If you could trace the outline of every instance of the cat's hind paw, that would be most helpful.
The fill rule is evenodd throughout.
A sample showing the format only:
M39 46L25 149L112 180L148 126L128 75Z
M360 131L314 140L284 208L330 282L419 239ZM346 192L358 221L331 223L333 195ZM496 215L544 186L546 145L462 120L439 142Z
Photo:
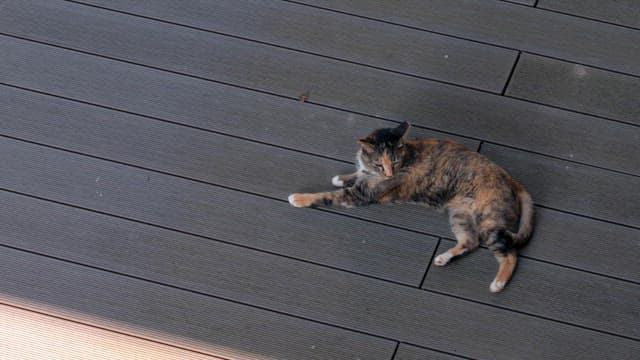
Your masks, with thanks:
M435 266L443 266L449 263L449 262L453 256L448 252L444 252L436 257L433 262Z
M504 288L506 284L507 283L503 281L499 281L496 279L494 279L490 285L490 290L492 293L496 293L502 291Z
M341 176L337 175L333 177L331 181L333 186L338 187L343 187L344 185L344 181L340 179L340 177Z
M289 202L292 206L300 208L309 207L312 205L313 199L311 195L309 194L304 194L297 193L289 195L288 200Z

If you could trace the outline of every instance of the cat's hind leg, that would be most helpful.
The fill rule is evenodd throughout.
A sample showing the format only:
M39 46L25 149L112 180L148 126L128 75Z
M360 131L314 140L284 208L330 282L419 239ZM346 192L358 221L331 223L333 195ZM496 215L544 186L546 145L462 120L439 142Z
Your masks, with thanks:
M479 238L475 229L475 225L471 216L468 212L462 211L450 210L450 221L454 235L455 235L457 242L456 246L453 247L435 257L434 262L435 266L443 266L449 263L450 260L455 257L476 249L479 245Z
M515 251L504 253L496 253L495 256L499 263L499 268L498 272L496 276L490 285L490 291L494 293L502 291L511 278L517 263L517 256Z
M515 269L517 262L517 255L516 250L509 246L500 231L494 231L487 236L487 244L489 249L493 251L495 257L499 264L499 269L494 279L490 285L490 291L494 293L502 291L511 278Z
M354 172L356 173L341 175L337 175L333 177L331 181L333 186L340 187L348 187L353 186L358 178L358 177L362 175L360 172Z

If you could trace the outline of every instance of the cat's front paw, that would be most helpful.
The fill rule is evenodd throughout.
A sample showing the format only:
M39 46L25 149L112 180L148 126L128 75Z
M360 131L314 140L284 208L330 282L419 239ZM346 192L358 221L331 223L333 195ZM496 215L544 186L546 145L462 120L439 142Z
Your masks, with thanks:
M313 198L312 194L305 194L295 193L297 194L293 194L289 195L288 200L291 205L295 207L302 208L311 206L313 202Z
M338 187L344 187L344 181L340 179L340 177L341 176L337 175L333 177L331 181L333 186Z

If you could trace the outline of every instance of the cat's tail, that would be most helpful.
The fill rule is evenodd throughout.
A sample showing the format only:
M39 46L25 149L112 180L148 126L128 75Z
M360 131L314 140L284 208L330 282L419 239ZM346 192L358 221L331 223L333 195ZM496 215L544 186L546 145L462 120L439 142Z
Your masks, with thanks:
M518 189L517 194L520 206L520 216L519 227L517 233L507 231L507 234L511 237L513 245L517 248L525 246L532 234L534 222L534 212L532 199L530 195L522 185L518 184L517 189Z

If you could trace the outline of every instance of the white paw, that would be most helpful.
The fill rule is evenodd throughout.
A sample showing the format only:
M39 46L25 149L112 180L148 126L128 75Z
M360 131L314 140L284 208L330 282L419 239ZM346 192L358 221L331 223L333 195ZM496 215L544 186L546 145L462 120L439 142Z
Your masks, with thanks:
M494 279L492 283L490 285L490 290L492 293L496 293L499 292L504 289L504 288L506 284L504 281L498 281Z
M452 256L449 252L444 252L436 257L434 260L434 264L437 266L443 266L445 265L451 260Z
M295 207L304 207L298 196L298 194L292 194L288 196L288 200L291 205Z
M336 175L336 176L333 177L331 181L334 186L338 187L342 187L344 186L344 182L338 178L340 177Z

